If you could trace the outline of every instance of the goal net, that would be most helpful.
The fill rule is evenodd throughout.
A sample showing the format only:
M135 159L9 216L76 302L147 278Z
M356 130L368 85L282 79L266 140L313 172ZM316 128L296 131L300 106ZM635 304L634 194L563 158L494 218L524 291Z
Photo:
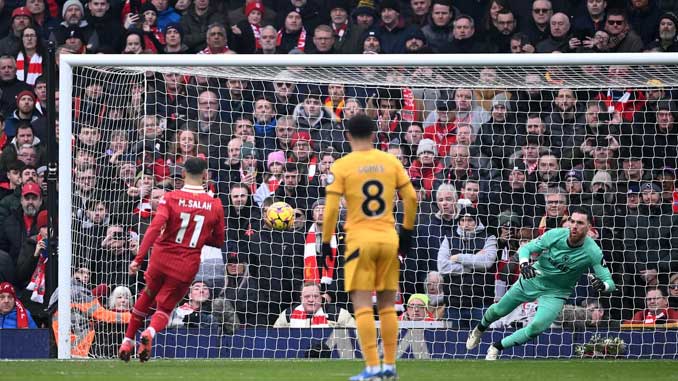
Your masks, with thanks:
M532 343L504 352L509 357L577 357L576 345L588 342L594 335L624 339L626 357L675 357L676 331L671 330L678 298L678 192L675 188L678 148L677 65L668 54L533 56L388 56L319 57L197 56L62 56L60 86L60 230L73 232L60 238L59 357L113 358L116 354L134 302L144 286L143 271L131 277L127 269L164 193L182 187L182 162L192 156L205 158L210 166L206 189L222 200L225 209L227 242L224 247L204 248L199 272L190 290L171 315L169 327L155 339L154 357L359 357L351 305L343 288L344 236L341 217L333 244L337 259L334 271L324 272L317 264L326 184L331 163L350 152L344 125L353 114L366 113L377 125L375 147L399 157L419 194L415 246L401 258L401 279L397 305L401 320L399 356L414 358L475 358L485 351L465 352L462 343L483 312L518 280L517 249L550 229L566 226L571 209L583 205L595 216L589 234L601 248L618 290L599 297L583 275L556 321ZM528 324L539 307L537 301L524 304L493 325L486 344ZM294 229L284 232L269 230L262 221L263 211L274 201L285 201L295 209ZM396 220L402 220L402 206L396 201ZM649 322L656 331L639 332Z

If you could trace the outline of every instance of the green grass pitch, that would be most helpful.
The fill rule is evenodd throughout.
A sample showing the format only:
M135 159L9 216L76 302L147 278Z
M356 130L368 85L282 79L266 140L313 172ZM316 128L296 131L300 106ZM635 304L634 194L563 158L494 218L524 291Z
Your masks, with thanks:
M19 380L24 381L59 380L128 381L132 380L155 381L187 380L272 381L284 380L295 381L323 381L346 380L361 370L363 362L344 360L169 360L156 359L144 364L133 361L128 364L117 361L59 361L55 360L35 361L0 361L0 380L7 381ZM678 361L585 360L501 360L497 362L449 360L402 360L397 363L401 381L470 380L509 380L532 381L581 380L599 381L604 380L678 380Z

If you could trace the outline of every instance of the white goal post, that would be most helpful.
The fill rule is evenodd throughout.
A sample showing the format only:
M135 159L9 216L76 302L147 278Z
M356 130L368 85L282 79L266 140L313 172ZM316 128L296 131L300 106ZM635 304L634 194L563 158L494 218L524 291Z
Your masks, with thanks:
M489 84L480 82L478 75L481 68L495 68L498 77L490 86L495 89L520 90L526 88L525 77L528 73L542 74L550 68L562 68L562 82L544 80L538 88L555 92L562 88L577 90L595 89L599 92L615 89L646 89L650 79L659 81L663 88L678 91L678 53L625 53L595 54L583 53L579 54L548 54L398 55L126 55L61 55L59 65L59 174L59 236L58 339L58 359L71 359L71 280L74 270L74 244L73 240L74 224L74 146L72 142L76 133L74 119L74 100L82 89L78 78L88 78L77 70L85 69L101 74L100 81L115 84L119 75L137 75L143 77L144 71L219 78L234 78L246 81L273 82L283 70L289 76L287 81L299 84L316 84L321 87L333 84L386 88L429 88L446 92L463 87L473 90L487 88ZM434 67L439 73L435 82L425 82L408 74L395 78L387 74L391 68L417 68ZM612 80L604 74L592 77L579 67L604 67L621 65L630 67L627 75ZM425 117L435 110L428 107L420 110L423 117L418 122L423 125ZM362 76L359 71L365 68L374 68L373 76ZM488 163L495 159L505 161L509 157L489 157ZM293 67L302 68L302 71L286 70ZM480 133L479 129L472 129L477 138ZM142 96L142 104L147 100L145 92ZM667 250L677 251L678 247L671 247ZM143 108L139 117L146 115ZM567 175L562 173L563 184ZM651 171L663 168L647 168ZM428 200L434 205L436 200Z

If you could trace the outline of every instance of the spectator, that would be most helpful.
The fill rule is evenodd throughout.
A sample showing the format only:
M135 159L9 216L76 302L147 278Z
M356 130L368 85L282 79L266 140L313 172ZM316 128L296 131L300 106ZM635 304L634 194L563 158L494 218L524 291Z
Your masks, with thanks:
M457 109L456 102L452 100L438 100L436 103L436 122L425 128L423 136L424 139L432 140L437 147L436 154L442 157L446 156L449 152L450 146L456 144L457 140L457 126L456 117Z
M267 317L259 312L261 310L259 306L264 303L259 294L260 293L259 284L256 277L253 276L251 272L255 265L251 264L250 257L246 252L239 250L239 252L230 252L226 254L227 262L225 266L225 284L219 296L213 300L213 313L217 322L221 322L222 325L229 322L228 317L224 315L225 311L226 303L230 303L234 309L238 323L249 327L267 324ZM223 328L227 331L227 326Z
M54 18L50 9L47 9L47 1L43 0L27 0L25 3L25 8L29 10L32 16L33 25L38 33L38 38L44 40L48 40L50 31L58 25L58 21ZM5 34L0 32L0 35Z
M427 25L430 21L429 17L430 17L432 5L432 0L410 0L410 11L411 9L410 16L408 19L408 23L411 24L421 26Z
M502 168L504 159L512 155L515 150L517 145L516 138L517 133L516 126L516 121L511 112L513 107L503 92L494 96L492 101L491 118L481 126L480 133L481 138L480 145L480 152L491 159L496 167Z
M453 20L453 26L452 39L448 45L444 45L437 51L443 53L486 53L490 52L490 47L487 46L476 33L475 22L471 16L460 14Z
M12 134L17 134L3 150L1 155L0 153L0 168L6 169L7 164L19 159L18 154L21 148L25 145L35 148L37 154L39 155L43 153L41 142L34 134L31 125L27 122L13 117L9 122L13 122L10 127L13 131ZM28 103L28 94L21 102L24 109ZM16 115L21 115L20 111L16 110L19 114Z
M217 22L208 25L206 32L206 47L197 53L200 54L229 54L236 53L228 48L228 36L226 32L226 28L221 23Z
M0 40L0 56L8 55L14 57L19 53L22 40L21 36L24 29L32 25L32 14L27 7L17 7L12 12L11 32Z
M165 27L164 32L164 41L165 39L164 53L171 54L184 54L189 52L189 48L183 41L184 31L183 33L183 28L180 23L170 23Z
M294 49L304 52L306 47L307 31L303 22L302 21L302 15L297 8L287 10L282 27L278 32L277 47L277 53L284 54L290 53Z
M85 267L76 265L76 269L71 280L71 296L70 303L72 320L71 329L72 340L71 343L71 356L78 358L86 358L91 356L90 350L94 341L96 333L95 327L95 323L111 323L128 324L130 317L130 312L118 312L107 309L101 305L99 299L95 297L89 287L89 270ZM58 310L52 317L52 328L55 335L55 339L58 344ZM56 290L52 295L49 303L50 307L56 305L58 293Z
M399 316L399 321L435 321L436 317L430 311L429 300L430 300L428 296L424 294L413 294L408 299L408 300L405 312Z
M323 304L320 289L318 285L314 283L304 283L301 289L301 303L295 307L286 309L282 311L273 325L274 328L312 328L335 327L351 328L355 326L355 320L346 309L340 309L330 303Z
M630 320L625 321L625 323L637 323L654 325L655 324L661 324L674 323L678 322L678 311L669 307L668 299L660 288L649 289L645 298L645 309L636 312Z
M556 156L561 157L563 152L568 152L575 147L579 147L583 141L585 134L585 115L580 112L577 108L577 95L572 89L566 88L562 88L558 90L554 103L555 107L551 114L546 118L545 122L550 132L550 137L552 145L551 149Z
M21 41L19 47L19 52L17 56L17 78L25 82L29 85L34 86L37 78L45 72L44 68L43 59L46 58L46 51L36 29L29 26L24 29L21 33Z
M514 13L508 8L503 8L496 13L496 29L492 28L493 30L488 31L487 35L486 44L495 46L496 52L501 53L510 53L510 41L511 37L516 31L517 22ZM492 2L493 6L498 2L496 1Z
M381 51L386 54L403 53L405 44L405 37L410 34L412 30L417 26L407 25L404 18L402 17L400 0L383 0L380 5L380 22L376 30L380 37Z
M367 31L362 37L362 54L377 54L382 53L381 40L378 34L374 31Z
M252 54L263 47L260 40L262 24L262 20L266 11L264 5L258 0L255 1L246 1L244 8L244 14L246 18L232 25L231 30L233 37L232 44L232 48L235 52L243 54Z
M605 0L586 0L586 11L575 16L573 24L573 30L580 36L584 36L590 38L594 36L596 32L603 30L605 25L607 1Z
M377 13L374 5L364 6L359 5L352 11L352 16L355 20L357 25L365 30L369 30L374 24L377 17Z
M96 322L95 329L96 332L93 345L91 349L91 355L97 358L110 358L116 356L119 344L124 339L125 324L121 322L108 322L103 321ZM124 286L119 286L114 288L108 296L107 307L109 311L116 313L130 313L133 305L133 299L131 290Z
M91 25L99 38L99 49L111 49L117 52L121 50L119 36L123 35L124 31L120 21L115 18L114 13L111 9L111 5L110 0L88 0L87 5L88 13L86 17L88 24Z
M299 168L296 163L286 163L283 175L283 182L274 195L296 208L306 211L308 204L308 191L307 187L303 181Z
M425 37L429 47L436 53L441 52L449 52L448 47L452 41L453 33L457 27L452 25L456 23L456 19L459 15L457 10L452 6L452 2L448 0L435 0L432 4L428 23L420 28Z
M566 304L560 314L556 321L562 325L563 329L580 331L581 330L618 328L618 324L610 320L609 316L607 316L606 311L604 307L599 300L591 298L582 301L579 306Z
M547 189L544 196L546 207L545 213L542 217L535 220L535 225L538 230L538 235L541 235L547 231L554 228L562 227L567 220L569 215L568 210L567 198L565 193L561 189L556 187Z
M678 107L673 101L664 100L657 103L657 107L656 118L657 122L650 127L649 131L644 134L642 139L643 151L643 155L646 165L651 168L661 168L666 166L674 168L678 167L678 122L676 122L678 115Z
M208 328L213 321L212 310L211 293L210 289L206 283L196 279L192 284L188 292L188 301L174 309L167 327L203 328Z
M38 233L37 220L37 216L42 204L41 188L35 182L30 182L22 185L21 198L21 208L17 210L13 210L4 220L0 229L0 249L8 253L15 264L21 252L22 245L28 237L34 236Z
M657 50L663 52L678 52L678 40L676 37L676 29L678 26L678 16L672 12L666 12L659 18L658 29L658 37L646 47L651 50Z
M571 27L569 17L563 13L559 12L552 15L549 20L550 26L550 36L538 43L535 47L537 53L551 53L555 51L565 53L570 51L581 45L581 41L575 37L571 39L570 30Z
M631 0L628 10L628 22L630 26L640 37L643 43L646 45L650 43L656 38L659 24L662 13L657 1L645 0Z
M674 273L669 279L669 283L667 287L668 293L667 293L669 300L669 307L675 309L678 305L678 274Z
M315 142L328 144L332 141L331 132L334 128L334 112L321 102L322 97L320 89L316 85L311 85L308 90L306 97L303 102L296 106L293 113L293 116L298 127L310 133L310 138ZM292 144L291 148L294 148Z
M63 44L68 38L73 36L72 31L78 31L79 35L82 39L84 49L91 52L96 52L99 47L99 37L94 27L87 22L84 17L84 7L79 0L68 0L63 4L62 11L62 15L63 21L52 32L49 38L59 44Z
M196 53L203 51L207 49L208 54L213 54L222 53L226 45L226 36L225 29L223 25L223 16L215 10L209 0L195 0L193 5L181 18L181 25L184 33L182 41L189 47L189 52ZM206 48L210 38L212 38L215 46ZM158 24L161 30L163 27L159 19ZM208 33L216 33L212 37ZM212 28L218 25L221 28ZM159 0L166 2L168 0Z
M443 165L437 157L438 151L435 142L430 139L423 139L418 143L417 154L418 158L414 160L408 171L409 176L412 181L415 188L425 191L425 199L430 200L433 187L433 182L437 174L443 170Z
M539 74L531 73L525 75L524 82L528 88L514 92L515 98L513 98L516 108L517 119L522 122L530 118L541 117L550 113L553 101L551 91L543 90L544 83L543 79Z
M151 3L154 5L158 12L158 16L157 25L160 31L164 31L169 24L175 23L179 23L185 16L180 15L170 4L169 0L151 0ZM191 10L188 9L182 13L185 14Z
M136 253L139 243L139 235L133 231L126 225L118 221L112 221L106 230L106 234L103 240L94 244L100 247L94 247L93 256L87 258L91 263L91 276L94 284L105 284L109 286L131 286L132 278L128 275L127 268L128 264ZM118 217L118 220L129 220L129 216Z
M32 92L31 87L24 82L18 80L16 75L17 73L16 59L14 57L6 56L0 56L0 91L2 91L2 95L0 95L0 112L5 116L12 115L17 106L17 100L16 98L21 92L26 91Z
M259 42L260 41L261 48L256 51L257 54L277 54L277 32L274 26L268 25L261 29Z
M0 283L0 329L21 329L38 328L30 313L17 298L14 287L8 282Z
M348 1L342 0L334 0L329 2L328 8L330 12L331 25L329 25L332 29L335 36L334 49L337 53L348 54L355 54L362 53L360 43L360 39L365 30L355 23L349 17L349 13L351 9Z
M426 277L425 287L426 295L429 299L429 309L435 320L441 320L444 316L446 305L446 300L442 285L443 279L439 272L435 271L429 271Z
M457 124L462 123L467 123L471 125L473 129L473 134L477 135L480 131L481 125L490 119L490 114L485 111L482 107L477 105L476 96L472 90L467 88L457 88L454 93L454 100L456 107L456 120ZM494 92L490 98L490 106L491 104L491 99L495 96Z
M485 306L491 304L493 299L493 280L497 251L497 241L495 236L488 233L483 225L479 223L477 209L468 206L460 210L457 220L457 226L453 231L451 236L447 236L442 240L438 254L438 271L443 275L447 289L446 295L449 303L447 311L447 318L460 328L467 328L473 325L475 321L479 320Z
M269 153L266 163L267 170L264 174L262 183L256 191L253 197L254 201L261 207L264 200L275 193L279 186L282 179L283 171L286 161L286 159L284 151L276 151Z
M327 25L322 24L315 28L312 41L314 43L306 51L307 53L324 54L332 54L336 53L334 46L335 40L336 40L333 29Z
M226 214L226 221L229 228L227 233L228 239L238 242L241 241L249 241L254 233L258 228L258 220L260 217L258 213L258 208L254 207L252 198L249 191L250 187L243 183L232 183L228 192L229 202L223 203L228 206Z
M173 143L171 143L168 151L167 160L168 165L182 165L190 157L196 157L205 159L205 155L201 151L201 147L199 147L197 134L194 130L186 129L176 131Z
M605 31L610 35L609 46L609 50L612 52L640 52L643 46L643 42L640 36L630 27L626 13L622 10L618 9L610 9L607 13Z
M532 53L536 52L534 46L528 36L523 33L519 32L515 33L511 36L510 43L510 50L512 54Z
M552 3L550 0L537 0L532 3L530 16L520 20L522 22L521 31L527 35L529 41L533 41L537 44L551 37L550 21L554 13Z

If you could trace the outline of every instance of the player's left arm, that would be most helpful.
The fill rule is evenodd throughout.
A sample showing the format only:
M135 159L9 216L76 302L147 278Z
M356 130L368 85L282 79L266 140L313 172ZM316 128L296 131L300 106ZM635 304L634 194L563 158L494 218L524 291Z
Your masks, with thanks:
M217 221L216 225L213 229L213 233L210 238L206 244L210 246L221 248L224 244L225 238L225 219L223 206L219 198L215 198L214 203L214 207L216 207Z
M601 292L611 292L615 291L616 287L614 280L613 280L610 272L606 265L602 252L598 249L595 254L591 256L592 260L591 268L593 268L595 275L591 282L595 289ZM603 282L601 284L596 282Z

